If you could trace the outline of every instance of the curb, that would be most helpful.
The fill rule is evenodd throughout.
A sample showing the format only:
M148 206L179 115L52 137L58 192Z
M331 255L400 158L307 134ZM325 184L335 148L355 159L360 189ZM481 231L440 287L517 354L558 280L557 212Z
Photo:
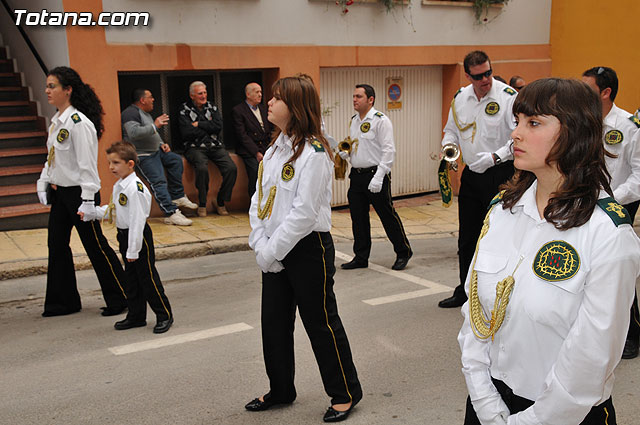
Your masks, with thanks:
M247 237L234 237L234 238L170 245L159 246L155 248L156 261L169 259L188 258L239 251L245 251L250 250L247 239ZM0 275L0 281L37 275L46 274L48 262L47 258L28 260L1 264ZM93 268L86 254L81 254L73 257L76 272Z

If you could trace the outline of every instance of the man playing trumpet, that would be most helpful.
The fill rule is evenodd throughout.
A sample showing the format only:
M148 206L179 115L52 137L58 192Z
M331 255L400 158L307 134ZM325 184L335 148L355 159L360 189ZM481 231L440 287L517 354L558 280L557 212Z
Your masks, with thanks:
M485 52L474 51L466 55L463 63L466 77L471 84L459 90L452 101L447 123L444 129L443 146L453 144L459 147L463 160L467 165L462 173L458 202L459 228L458 247L460 284L454 289L454 295L439 302L439 307L444 308L461 307L467 299L464 289L464 284L486 213L490 202L497 193L500 185L510 179L514 172L510 142L510 133L515 127L512 108L517 92L509 86L496 80L492 76L491 62Z
M375 94L374 88L366 84L358 84L353 95L354 108L357 113L352 117L350 127L350 138L340 143L346 149L338 149L338 155L344 160L349 159L352 167L349 175L350 183L348 198L354 238L354 249L355 257L350 261L341 265L344 270L368 267L368 260L371 248L371 240L369 210L372 204L379 217L389 239L393 245L397 257L391 269L400 270L405 268L412 254L411 248L400 219L392 204L390 184L390 172L395 154L392 124L388 117L374 108Z

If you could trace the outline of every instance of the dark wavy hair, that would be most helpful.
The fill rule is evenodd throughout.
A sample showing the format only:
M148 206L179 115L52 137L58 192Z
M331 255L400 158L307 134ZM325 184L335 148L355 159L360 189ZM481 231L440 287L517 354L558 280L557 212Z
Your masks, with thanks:
M51 69L47 75L56 77L63 88L72 87L70 99L70 104L87 116L94 125L97 133L97 138L100 139L104 131L103 117L104 113L100 100L91 86L84 83L78 73L72 68L62 66Z
M294 152L289 161L293 161L301 155L304 144L307 140L317 139L323 146L328 155L332 158L331 149L328 142L321 132L321 109L319 96L312 82L303 77L284 77L274 83L272 90L276 99L281 99L288 107L291 116L285 132L291 138ZM272 143L277 139L282 130L276 128L273 134Z
M557 117L561 126L558 137L545 160L546 164L555 164L563 179L557 191L552 193L548 204L544 210L544 218L558 229L565 230L583 225L591 217L602 188L611 196L610 177L605 164L605 152L602 140L603 128L602 106L599 96L586 84L577 80L554 78L548 78L535 81L525 86L519 93L513 106L514 115L522 114L529 117L544 115ZM503 198L503 208L512 208L537 178L531 171L517 170L513 178L502 187L505 191Z

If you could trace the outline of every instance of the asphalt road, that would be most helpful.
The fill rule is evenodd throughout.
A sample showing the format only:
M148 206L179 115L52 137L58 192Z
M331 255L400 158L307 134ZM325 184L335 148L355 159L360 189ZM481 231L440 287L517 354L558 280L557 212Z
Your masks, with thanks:
M112 324L121 317L101 317L98 309L103 305L93 271L78 272L84 310L70 316L41 318L45 281L43 276L0 282L0 424L319 424L328 404L308 340L298 318L296 329L296 382L298 397L294 405L259 413L246 412L243 404L269 390L262 359L260 332L260 279L252 252L238 252L197 258L161 261L158 265L177 322L167 334L155 335L151 332L155 320L149 311L147 327L115 332ZM456 336L462 321L459 311L438 309L437 302L449 294L457 282L456 239L451 238L412 240L415 254L404 273L390 272L394 257L390 243L375 241L370 268L337 272L335 285L340 313L348 334L365 395L349 419L348 424L462 424L466 393ZM618 368L614 398L619 424L637 424L640 416L640 359L623 361ZM337 242L337 251L350 255L350 242Z

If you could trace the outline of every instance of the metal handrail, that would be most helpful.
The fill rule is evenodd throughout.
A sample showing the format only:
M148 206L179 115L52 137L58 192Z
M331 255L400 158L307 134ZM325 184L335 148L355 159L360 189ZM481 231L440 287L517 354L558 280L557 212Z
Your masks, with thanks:
M33 44L24 30L21 25L17 25L17 19L13 10L9 5L6 0L0 0L16 25L17 28L21 34L25 42L31 51L34 57L39 64L45 75L49 74L48 73L48 69Z

